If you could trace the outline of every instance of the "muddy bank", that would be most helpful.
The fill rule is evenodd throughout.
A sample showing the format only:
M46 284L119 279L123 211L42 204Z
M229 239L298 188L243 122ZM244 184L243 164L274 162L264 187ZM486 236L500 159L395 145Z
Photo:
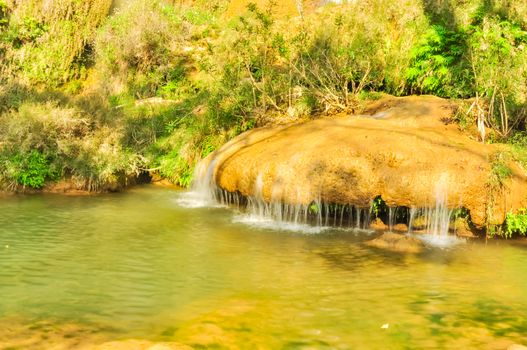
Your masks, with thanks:
M505 162L512 175L499 184L493 183L492 173L495 159L503 150L503 145L482 144L472 135L462 132L454 121L457 106L451 101L429 96L398 98L388 97L371 104L363 115L354 115L320 119L297 124L256 129L240 135L209 156L202 168L216 185L229 192L249 197L257 194L266 202L280 201L284 203L309 205L313 201L338 204L348 204L367 209L374 198L380 196L390 207L425 208L434 207L440 195L445 196L448 208L466 208L475 227L481 228L487 225L503 223L507 212L527 206L527 179L525 171L513 161Z

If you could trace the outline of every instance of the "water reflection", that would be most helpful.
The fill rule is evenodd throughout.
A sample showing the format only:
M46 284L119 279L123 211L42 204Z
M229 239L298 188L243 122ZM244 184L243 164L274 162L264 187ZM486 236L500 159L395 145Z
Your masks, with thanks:
M525 248L502 242L488 245L472 242L449 249L428 248L421 254L398 254L367 247L364 242L375 237L376 233L330 230L316 235L252 227L232 220L235 213L225 208L182 208L177 203L179 192L147 186L122 194L87 197L35 196L2 199L0 221L0 334L0 348L12 346L40 349L56 341L59 349L75 348L64 339L75 339L84 344L96 344L115 339L140 338L152 341L175 341L197 347L243 349L325 349L453 349L505 348L512 342L527 342L527 302L524 297L527 286L527 253ZM34 339L33 345L27 345L24 339Z

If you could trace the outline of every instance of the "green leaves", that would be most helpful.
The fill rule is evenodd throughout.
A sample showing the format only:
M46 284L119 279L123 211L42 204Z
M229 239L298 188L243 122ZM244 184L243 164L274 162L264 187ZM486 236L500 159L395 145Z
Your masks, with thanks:
M12 176L19 185L26 186L38 189L43 187L46 180L51 179L56 177L54 172L51 170L50 165L46 156L38 151L34 150L27 154L18 154L8 159L9 166L12 172Z
M523 209L519 210L517 214L512 214L514 213L509 212L506 217L506 225L505 236L508 238L512 237L512 235L516 233L525 236L527 233L527 209Z
M451 31L439 25L433 25L419 45L412 50L412 62L406 74L408 82L411 88L411 93L429 93L438 95L444 97L457 97L470 96L470 92L466 90L463 71L470 69L463 60L466 49L465 45L466 35L465 31Z
M3 27L8 25L9 21L8 19L9 9L5 1L4 0L0 0L0 30Z

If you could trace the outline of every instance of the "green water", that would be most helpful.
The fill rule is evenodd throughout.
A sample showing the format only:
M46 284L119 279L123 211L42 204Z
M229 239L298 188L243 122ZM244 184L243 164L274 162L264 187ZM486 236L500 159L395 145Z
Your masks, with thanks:
M126 193L83 197L45 196L0 198L0 329L6 324L11 331L0 330L0 348L46 349L46 344L64 339L93 337L98 342L134 338L155 341L176 341L200 348L267 349L504 349L512 342L527 343L527 247L511 242L469 242L446 249L431 248L421 255L394 254L367 247L361 243L375 236L351 231L325 231L316 235L240 224L236 212L223 208L183 208L177 203L182 192L148 186L133 189ZM55 327L55 341L43 335L46 327ZM19 345L29 336L35 339L31 345Z

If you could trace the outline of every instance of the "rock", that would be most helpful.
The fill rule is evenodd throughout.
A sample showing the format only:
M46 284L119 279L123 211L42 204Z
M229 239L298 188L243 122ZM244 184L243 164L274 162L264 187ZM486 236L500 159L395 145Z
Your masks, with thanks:
M384 224L380 218L376 218L375 220L371 222L370 227L371 229L376 230L386 230L388 229L388 225Z
M402 98L387 97L368 110L371 115L322 118L302 123L254 129L235 138L208 157L200 168L204 173L200 176L212 175L214 181L221 189L246 196L255 196L257 179L259 179L258 193L266 202L277 201L308 206L314 201L336 204L350 204L360 208L368 208L375 197L381 196L388 206L435 207L438 183L442 183L450 205L468 209L473 223L478 229L486 225L489 196L485 195L492 166L489 161L495 153L503 151L503 145L482 144L460 131L456 124L445 122L453 118L455 106L451 101L429 96L411 96ZM511 176L493 203L493 214L488 223L501 224L509 210L527 207L527 175L516 163L510 161Z
M165 343L158 343L146 349L149 350L192 350L193 348L189 346L182 344L171 342L167 342Z
M511 345L506 349L509 350L527 350L527 346L525 346L517 344L513 344Z
M394 225L393 230L395 232L399 232L404 233L408 232L408 226L404 224L400 223L402 224L398 224Z
M128 340L124 341L118 341L108 342L100 345L93 350L192 350L192 347L182 344L173 342L153 343L148 341L142 340Z
M454 225L454 229L457 236L467 238L475 238L477 237L471 230L466 220L462 218L458 218L455 222Z
M424 244L418 239L413 237L401 234L386 232L377 238L367 242L365 244L371 247L388 250L393 252L412 253L418 253L422 252L424 248Z

